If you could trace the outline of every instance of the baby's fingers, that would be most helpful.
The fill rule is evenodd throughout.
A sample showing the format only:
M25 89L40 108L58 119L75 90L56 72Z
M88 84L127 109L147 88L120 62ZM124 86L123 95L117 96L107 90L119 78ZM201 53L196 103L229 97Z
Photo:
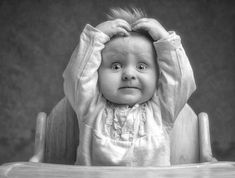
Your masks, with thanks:
M149 33L150 36L156 41L162 38L166 38L169 34L168 33L164 28L157 20L149 18L143 18L136 21L136 22L132 24L132 30L135 31L139 31L143 30Z
M144 30L149 31L150 26L150 22L145 18L141 19L140 19L135 22L130 26L132 26L132 30L136 31L141 29Z
M142 18L138 20L131 24L132 27L140 23L147 22L149 20L146 18Z
M129 32L125 29L121 27L119 27L115 30L117 30L115 34L115 35L128 36L129 36Z
M137 24L134 26L132 28L133 31L143 30L148 31L149 28L148 28L147 24L143 23L138 23L140 24Z
M120 19L118 19L116 20L118 25L116 26L124 28L126 31L131 31L132 30L131 25L124 20Z

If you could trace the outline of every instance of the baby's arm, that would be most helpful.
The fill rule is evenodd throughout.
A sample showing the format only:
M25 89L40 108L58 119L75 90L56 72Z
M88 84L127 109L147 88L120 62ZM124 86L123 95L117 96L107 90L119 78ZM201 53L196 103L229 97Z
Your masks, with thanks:
M135 30L146 30L151 36L155 40L154 44L157 54L160 73L158 85L158 89L157 93L159 97L161 107L162 117L168 124L172 124L187 101L188 99L196 88L193 72L191 66L183 48L179 36L174 33L168 33L160 23L154 19L143 18L139 20L135 23L134 23L132 28Z
M126 25L126 21L117 20L112 21L108 21L101 24L96 28L95 28L87 24L81 35L79 44L74 51L71 57L70 61L63 74L64 80L64 90L65 94L74 110L75 110L79 118L86 119L85 114L88 118L89 113L93 112L97 106L100 100L100 96L98 88L98 75L97 71L101 63L101 51L104 47L104 45L114 34L121 33L124 35L128 34L124 28Z

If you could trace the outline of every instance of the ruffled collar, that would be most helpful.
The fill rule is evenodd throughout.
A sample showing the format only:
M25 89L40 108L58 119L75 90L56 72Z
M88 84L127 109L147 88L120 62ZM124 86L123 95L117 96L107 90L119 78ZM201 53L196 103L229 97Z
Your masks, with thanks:
M129 111L134 110L135 110L141 107L142 109L142 107L146 107L146 103L138 104L138 103L133 106L119 104L113 103L109 101L107 101L107 105L111 108L115 109L116 110L124 111L131 110Z

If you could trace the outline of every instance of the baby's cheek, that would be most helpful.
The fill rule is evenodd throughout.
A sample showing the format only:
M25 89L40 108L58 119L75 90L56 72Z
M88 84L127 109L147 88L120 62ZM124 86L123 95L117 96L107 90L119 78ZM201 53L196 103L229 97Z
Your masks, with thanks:
M100 75L98 75L99 79L99 87L100 91L103 95L107 97L113 94L116 85L115 80L109 72L100 72Z
M157 88L157 82L155 77L151 78L150 80L146 81L147 85L146 83L146 87L145 85L147 91L145 91L149 94L147 95L152 95L154 93Z

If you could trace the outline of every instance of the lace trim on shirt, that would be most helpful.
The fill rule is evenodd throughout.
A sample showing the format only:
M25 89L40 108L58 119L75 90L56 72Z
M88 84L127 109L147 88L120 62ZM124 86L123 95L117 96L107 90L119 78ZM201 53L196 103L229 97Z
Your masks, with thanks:
M145 136L145 132L146 112L146 104L142 104L140 105L138 104L131 108L127 106L116 106L112 103L108 103L108 105L105 110L104 114L105 120L106 118L105 127L105 131L108 136L115 140L130 141L131 141L135 138Z

